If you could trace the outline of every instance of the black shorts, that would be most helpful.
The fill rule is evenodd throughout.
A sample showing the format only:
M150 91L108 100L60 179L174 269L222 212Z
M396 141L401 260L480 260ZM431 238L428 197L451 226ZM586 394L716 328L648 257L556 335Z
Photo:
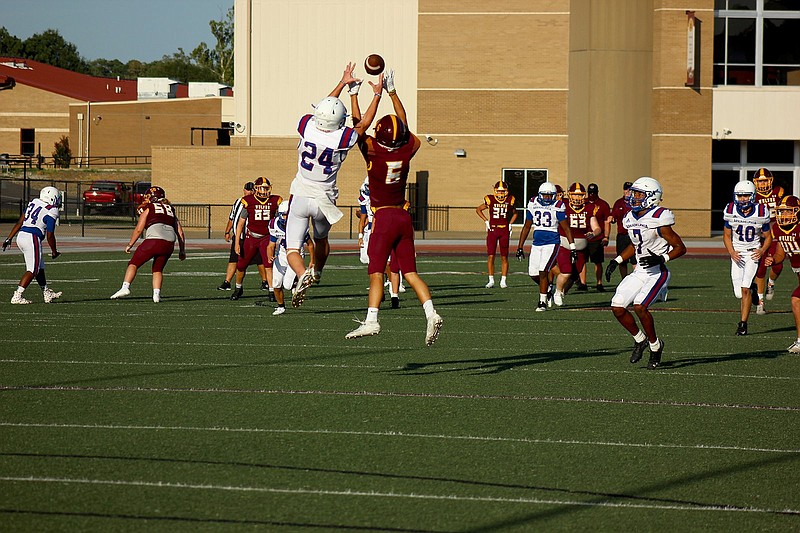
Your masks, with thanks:
M616 247L617 255L621 255L621 253L632 243L628 234L624 234L620 235L618 234L616 238ZM636 264L635 254L634 256L627 260L620 264Z
M597 241L592 241L588 242L587 249L588 256L591 263L596 264L602 264L604 261L604 247L602 244L602 240Z

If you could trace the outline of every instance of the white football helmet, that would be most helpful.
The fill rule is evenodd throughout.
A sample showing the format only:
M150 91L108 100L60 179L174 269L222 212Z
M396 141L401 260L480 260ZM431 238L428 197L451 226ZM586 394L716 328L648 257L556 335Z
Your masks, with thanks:
M745 209L755 204L756 185L750 181L739 181L734 188L734 201L738 207ZM746 196L747 200L743 200L739 197L743 197Z
M550 205L554 203L557 199L557 190L556 185L551 182L545 182L540 185L538 192L538 198L539 202L543 205Z
M288 214L289 206L289 202L287 201L282 201L278 206L277 211L278 215L286 215Z
M655 179L651 177L639 177L628 190L627 203L635 213L655 207L659 205L662 198L662 189L660 183Z
M365 196L369 196L370 195L369 182L369 176L365 177L365 178L363 183L359 190L360 193Z
M52 186L48 186L41 189L39 198L43 201L52 206L56 207L60 206L61 195L58 189Z
M338 130L344 126L347 114L347 111L343 103L338 98L329 96L325 98L316 105L314 114L316 127L320 130L328 132Z

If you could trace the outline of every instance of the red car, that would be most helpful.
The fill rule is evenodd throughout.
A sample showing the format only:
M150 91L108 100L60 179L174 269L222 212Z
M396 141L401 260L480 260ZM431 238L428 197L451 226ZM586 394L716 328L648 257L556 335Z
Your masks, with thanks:
M124 182L114 181L96 181L91 184L91 188L83 193L84 214L88 214L93 211L104 211L120 213L126 213L131 210L132 200L131 187Z

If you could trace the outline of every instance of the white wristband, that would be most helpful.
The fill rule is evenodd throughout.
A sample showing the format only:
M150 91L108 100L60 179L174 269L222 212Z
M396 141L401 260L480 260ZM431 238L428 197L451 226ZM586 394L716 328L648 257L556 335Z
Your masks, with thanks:
M621 264L624 260L619 255L615 257L614 260L617 264Z
M358 233L358 238L363 238L364 236L364 234L362 233Z
M569 243L569 247L571 251L572 251L576 250L576 246L574 242L570 242L572 243Z
M664 260L665 263L669 261L670 259L670 257L668 253L664 253L666 254L662 254L662 256Z

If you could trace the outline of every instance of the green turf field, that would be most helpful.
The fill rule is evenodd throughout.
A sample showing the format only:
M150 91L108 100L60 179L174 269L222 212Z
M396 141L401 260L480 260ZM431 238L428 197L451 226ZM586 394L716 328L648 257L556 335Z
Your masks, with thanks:
M26 294L35 304L15 307L7 302L23 270L21 254L0 255L2 349L0 378L0 517L5 531L86 530L100 531L319 530L414 531L800 531L800 358L785 352L796 336L788 300L797 280L786 268L767 316L750 316L750 336L734 337L739 307L729 287L728 262L718 259L682 259L669 264L673 274L668 302L655 305L656 326L666 342L663 366L655 371L627 363L632 341L607 308L612 293L568 294L564 308L536 314L532 283L515 261L509 289L485 289L484 257L420 255L419 270L430 284L444 327L436 345L424 347L425 316L410 291L404 294L400 310L382 309L380 336L346 341L343 336L365 315L367 276L354 255L336 256L303 307L273 318L254 272L246 279L244 299L234 302L217 289L228 253L191 253L186 262L170 261L160 304L151 302L149 267L135 282L129 299L108 300L119 287L128 257L121 253L66 253L47 268L52 287L65 293L59 302L45 306L35 282Z

